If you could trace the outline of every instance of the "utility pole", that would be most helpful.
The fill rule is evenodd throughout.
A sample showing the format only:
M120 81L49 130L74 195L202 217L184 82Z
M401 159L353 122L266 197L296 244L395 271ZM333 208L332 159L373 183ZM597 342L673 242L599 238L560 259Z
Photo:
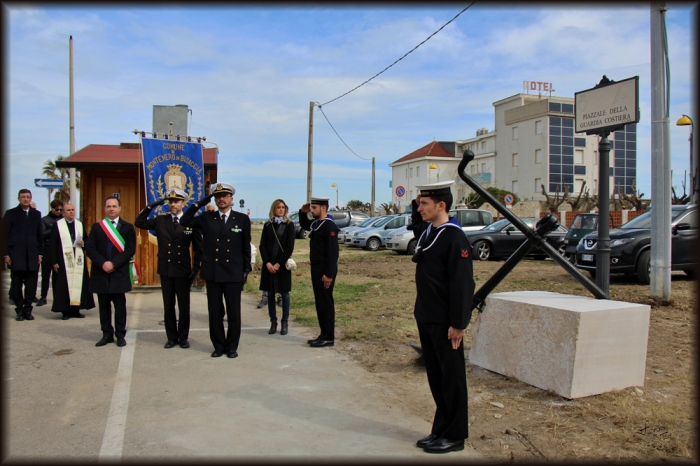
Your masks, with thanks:
M73 47L72 34L69 39L69 156L75 152L74 133L74 96L73 73ZM69 168L69 179L70 202L76 209L78 214L80 211L79 206L75 205L77 197L76 192L76 168Z
M313 120L314 102L312 101L309 108L309 125L308 148L308 155L307 178L307 195L306 202L309 203L312 196L312 182L313 160Z
M651 140L652 182L650 272L650 294L658 303L670 300L671 288L671 185L670 125L666 97L666 90L669 83L665 82L664 36L666 7L663 2L652 2L650 7L651 45Z
M375 212L375 157L372 157L372 181L371 192L370 213L370 217L373 217Z

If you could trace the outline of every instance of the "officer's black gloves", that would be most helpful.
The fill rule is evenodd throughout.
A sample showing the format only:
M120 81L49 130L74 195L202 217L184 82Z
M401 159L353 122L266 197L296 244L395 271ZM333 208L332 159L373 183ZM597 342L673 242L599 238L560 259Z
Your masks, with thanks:
M245 285L246 284L249 272L248 271L244 271L243 274L243 285Z
M160 199L155 201L149 204L148 203L148 208L152 209L157 206L164 202L166 199L167 198L162 198Z
M197 201L197 204L200 208L205 205L209 203L210 200L213 196L213 194L209 194Z
M190 274L189 275L190 286L191 286L199 271L199 268L193 268Z

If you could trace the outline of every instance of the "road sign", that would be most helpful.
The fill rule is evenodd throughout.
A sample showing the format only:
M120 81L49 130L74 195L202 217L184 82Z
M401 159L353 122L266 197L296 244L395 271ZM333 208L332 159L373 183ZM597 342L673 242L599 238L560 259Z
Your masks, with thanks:
M514 201L514 196L511 194L506 194L504 197L504 202L508 205L512 205Z
M243 208L244 206L244 200L242 199L240 199L239 204L240 202L240 207Z
M397 196L399 197L403 197L404 196L406 191L404 187L402 186L398 186L395 191Z
M64 181L60 179L56 180L52 179L35 179L35 186L40 187L53 189L62 188L64 187Z
M591 89L575 93L575 133L599 134L603 131L613 131L627 124L637 123L639 119L638 97L639 89L639 76L620 81L601 84Z

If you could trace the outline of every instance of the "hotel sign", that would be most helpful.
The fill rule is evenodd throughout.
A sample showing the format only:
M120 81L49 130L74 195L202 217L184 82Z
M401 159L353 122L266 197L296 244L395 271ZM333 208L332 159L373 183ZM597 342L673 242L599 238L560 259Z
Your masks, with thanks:
M550 92L556 92L553 88L553 84L548 82L528 81L523 81L523 90L541 91Z
M610 81L587 90L575 93L575 133L599 134L603 132L610 132L620 129L628 124L637 123L639 119L638 96L639 84L638 86L639 76L616 82Z

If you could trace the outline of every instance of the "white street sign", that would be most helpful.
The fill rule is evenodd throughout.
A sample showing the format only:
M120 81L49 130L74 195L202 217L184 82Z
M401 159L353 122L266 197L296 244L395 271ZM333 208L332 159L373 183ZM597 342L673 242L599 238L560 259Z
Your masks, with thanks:
M638 95L638 76L603 86L575 93L575 132L599 132L606 129L639 122Z
M52 179L35 179L35 186L40 187L53 189L64 188L64 181L60 179L56 180Z

